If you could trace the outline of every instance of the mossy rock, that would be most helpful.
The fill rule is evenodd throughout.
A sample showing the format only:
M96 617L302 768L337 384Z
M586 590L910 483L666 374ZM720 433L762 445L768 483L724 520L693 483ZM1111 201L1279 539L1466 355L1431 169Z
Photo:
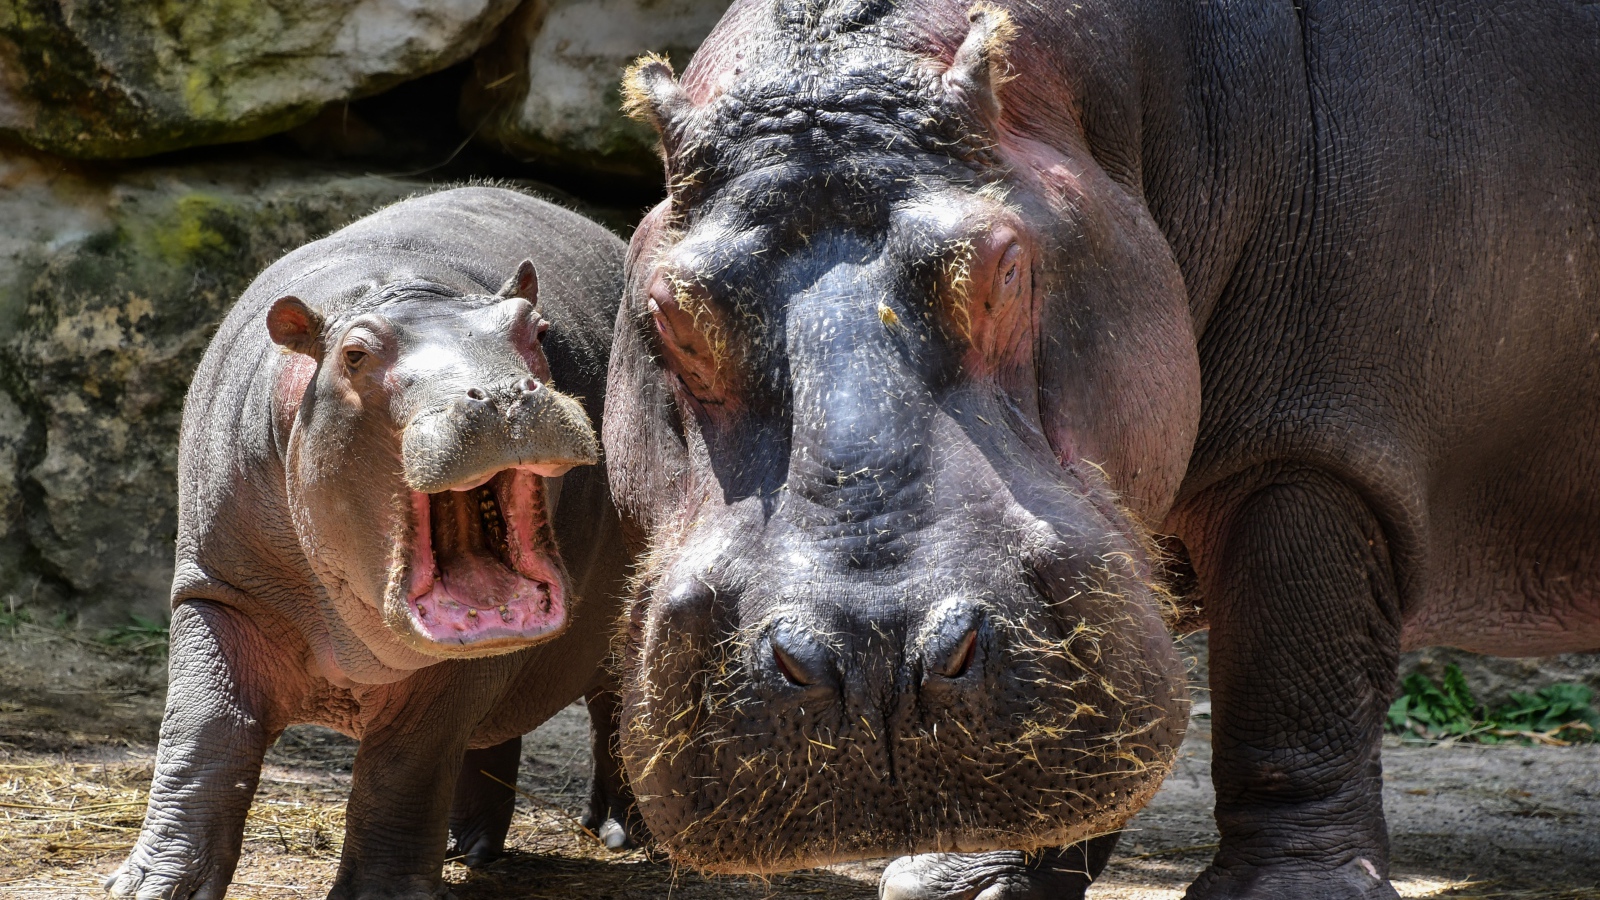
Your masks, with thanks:
M175 532L176 449L182 404L191 374L221 317L260 270L287 251L420 189L418 183L268 162L133 171L114 176L67 171L44 159L0 157L0 179L11 188L0 196L0 219L17 224L0 239L0 602L81 610L92 620L125 621L130 611L153 616L167 607Z
M680 70L729 6L729 0L552 0L527 4L502 27L499 37L473 59L474 72L465 90L461 123L499 151L554 169L627 178L640 183L660 181L655 135L649 127L631 120L621 113L620 81L627 66L646 51L666 54Z
M191 146L257 139L310 120L327 104L366 96L466 59L492 36L496 27L517 5L517 0L469 0L463 3L426 4L237 0L102 0L65 4L50 0L0 0L0 132L52 153L78 158L138 157Z

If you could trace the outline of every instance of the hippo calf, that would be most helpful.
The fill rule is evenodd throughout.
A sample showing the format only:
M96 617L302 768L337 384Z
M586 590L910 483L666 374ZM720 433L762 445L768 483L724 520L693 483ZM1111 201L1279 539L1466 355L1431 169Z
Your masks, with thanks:
M342 859L330 897L430 898L439 895L449 829L455 851L473 865L498 854L510 821L520 736L580 696L596 691L627 560L590 423L598 420L623 260L622 241L575 213L509 190L473 186L403 201L289 254L260 274L225 320L198 368L187 399L180 442L179 527L172 604L170 686L147 813L138 844L106 886L116 897L222 898L232 877L265 750L290 723L319 723L358 738ZM592 703L598 732L594 828L623 806L614 763L607 764L609 705Z
M716 871L767 871L900 853L881 883L885 899L1080 897L1126 821L1157 788L1184 733L1189 700L1164 620L1173 618L1155 546L1186 546L1209 624L1219 851L1189 891L1190 898L1393 898L1381 798L1380 743L1400 648L1435 643L1527 656L1600 647L1600 7L1576 2L953 0L737 0L678 80L664 60L644 59L626 82L631 108L659 129L670 193L633 234L603 426L615 496L649 546L625 653L622 753L647 826L678 857Z

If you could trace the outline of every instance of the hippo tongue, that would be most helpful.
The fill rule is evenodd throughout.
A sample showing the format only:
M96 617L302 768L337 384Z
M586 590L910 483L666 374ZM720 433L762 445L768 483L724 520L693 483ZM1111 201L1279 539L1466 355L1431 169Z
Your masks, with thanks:
M543 479L531 472L508 470L473 489L416 495L413 507L417 519L409 602L413 627L428 639L444 643L473 643L498 639L527 640L556 630L565 620L560 574L553 563L555 550L546 515Z

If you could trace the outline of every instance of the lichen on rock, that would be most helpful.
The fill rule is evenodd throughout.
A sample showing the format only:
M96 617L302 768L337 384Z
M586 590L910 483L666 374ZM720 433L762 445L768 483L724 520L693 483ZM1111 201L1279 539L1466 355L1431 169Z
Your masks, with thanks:
M80 610L91 619L124 620L130 611L150 616L166 608L175 533L176 447L183 399L191 373L221 317L259 271L285 252L418 189L417 183L280 162L247 162L127 171L115 175L68 169L43 158L14 155L0 159L0 220L16 224L0 242L0 609L11 600Z
M35 147L74 158L128 158L199 145L252 140L309 121L325 104L367 96L466 59L487 41L519 0L455 0L439 3L395 3L378 0L189 0L104 0L67 4L49 0L15 0L0 6L0 130Z

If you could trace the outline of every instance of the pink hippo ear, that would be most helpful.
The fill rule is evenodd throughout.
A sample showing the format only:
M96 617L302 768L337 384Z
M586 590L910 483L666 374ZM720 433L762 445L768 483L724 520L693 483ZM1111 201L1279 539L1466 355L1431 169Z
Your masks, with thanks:
M320 339L324 318L295 296L283 296L275 301L267 314L267 327L272 340L277 344L291 351L309 356L317 356L320 349Z
M1016 27L1006 11L986 2L974 3L969 12L970 29L944 76L945 85L976 114L983 123L992 127L1000 121L1001 106L998 88L1012 77L1006 55L1007 46L1016 34Z
M622 84L623 112L631 118L652 126L665 138L674 128L674 122L691 104L688 95L677 80L670 62L660 54L650 53L638 58L625 71Z
M534 265L530 259L524 259L519 265L516 271L504 284L497 295L504 298L518 297L527 300L537 308L538 302L538 276Z

